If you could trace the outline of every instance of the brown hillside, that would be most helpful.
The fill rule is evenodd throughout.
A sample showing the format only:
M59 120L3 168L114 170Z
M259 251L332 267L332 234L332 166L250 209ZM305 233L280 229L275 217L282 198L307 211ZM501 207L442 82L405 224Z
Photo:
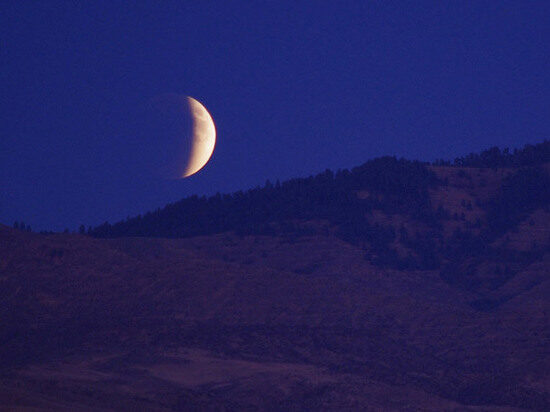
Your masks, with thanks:
M38 235L1 227L0 232L0 272L1 360L0 401L7 409L70 410L206 410L279 409L420 410L544 410L550 407L548 384L548 280L549 256L525 267L498 288L484 294L449 285L436 271L402 271L372 266L360 245L349 244L326 230L306 236L239 236L229 233L185 239L157 239L127 238L100 240L78 235ZM430 195L450 211L461 210L461 199L483 199L477 191L483 180L489 191L506 172L468 170L469 178L460 177L447 170L439 170L440 177L448 177L448 185ZM480 298L503 302L488 311L479 311L471 303ZM377 215L395 224L420 225L405 217ZM545 219L534 219L534 229L546 231ZM519 226L517 236L532 226ZM474 208L466 221L480 213ZM465 221L448 220L467 228Z

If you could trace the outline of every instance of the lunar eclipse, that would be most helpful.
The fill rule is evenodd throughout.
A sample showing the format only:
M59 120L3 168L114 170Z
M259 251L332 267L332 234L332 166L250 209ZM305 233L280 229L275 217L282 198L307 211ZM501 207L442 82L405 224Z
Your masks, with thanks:
M148 168L152 170L153 174L166 179L177 179L186 178L196 173L204 167L212 155L216 141L216 130L212 117L204 106L197 100L192 97L170 93L157 96L151 100L148 110L145 131L149 143L147 147L147 156L151 161Z

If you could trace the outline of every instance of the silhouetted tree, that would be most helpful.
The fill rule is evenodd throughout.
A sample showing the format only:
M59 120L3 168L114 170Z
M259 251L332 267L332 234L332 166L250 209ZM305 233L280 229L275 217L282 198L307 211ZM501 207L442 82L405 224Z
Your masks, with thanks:
M497 147L490 148L478 154L472 153L463 157L456 158L453 163L454 166L465 167L494 168L493 169L501 167L519 167L540 165L544 163L550 162L550 140L545 140L544 142L534 145L527 144L521 149L514 149L512 154L508 148L501 150ZM433 165L443 166L448 165L444 162L440 162L436 161Z

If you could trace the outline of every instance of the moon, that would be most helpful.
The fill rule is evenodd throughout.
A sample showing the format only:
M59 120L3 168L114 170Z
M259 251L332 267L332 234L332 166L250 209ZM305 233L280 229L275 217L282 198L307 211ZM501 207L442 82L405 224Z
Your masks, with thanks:
M213 153L216 141L216 129L212 117L203 104L192 97L171 93L156 96L151 99L142 122L144 128L140 132L144 137L145 146L141 148L140 153L145 170L150 170L152 174L164 179L179 179L186 178L195 174L207 164Z
M205 107L198 101L192 97L186 96L187 105L192 119L191 144L191 148L182 177L188 177L194 174L204 167L209 160L213 152L216 141L216 129L212 117Z

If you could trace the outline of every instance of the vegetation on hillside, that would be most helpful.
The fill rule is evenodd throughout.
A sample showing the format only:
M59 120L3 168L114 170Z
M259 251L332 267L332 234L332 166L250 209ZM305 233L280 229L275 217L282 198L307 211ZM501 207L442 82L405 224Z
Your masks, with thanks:
M530 167L520 169L508 177L504 179L499 195L490 202L487 215L488 229L494 234L499 235L512 228L532 211L537 208L550 208L550 176L542 167Z
M314 176L273 183L267 181L265 185L243 192L205 197L192 196L158 210L113 224L106 223L89 231L94 237L111 237L134 236L179 238L233 231L240 235L253 234L272 235L283 234L295 236L311 234L311 226L303 225L304 221L325 221L337 229L336 235L365 249L365 257L375 265L405 270L418 269L440 269L443 276L451 282L456 282L456 271L464 261L472 257L489 254L496 256L500 254L488 246L499 236L512 229L533 210L550 205L550 177L541 164L550 161L550 141L535 145L527 145L522 149L512 151L495 148L454 160L454 166L491 168L515 166L522 166L504 179L497 195L481 206L486 216L485 222L476 222L477 231L462 230L459 226L451 236L444 236L443 223L451 218L449 211L431 204L429 191L447 183L438 179L429 164L392 157L377 158L350 170L326 171ZM385 223L374 222L367 217L377 210L387 216L398 215L423 225L424 230L409 233L406 227L393 225L389 217ZM458 282L470 286L474 283L462 280ZM464 220L464 215L460 216L455 214L454 219ZM502 269L502 273L511 273L513 269ZM436 165L451 164L439 161Z
M273 183L267 181L264 186L228 194L219 194L209 197L192 196L151 212L112 224L106 223L94 228L81 226L77 232L102 238L123 237L155 237L178 238L234 232L240 235L281 235L292 238L317 232L328 233L329 228L337 236L362 248L366 259L376 266L406 270L439 270L443 279L465 289L496 288L524 267L542 256L546 246L533 244L532 250L511 252L493 244L495 240L512 231L538 208L550 212L550 178L546 164L550 163L550 140L539 144L513 150L494 148L459 158L452 162L437 160L433 165L459 168L458 177L471 181L471 173L461 168L512 168L512 172L506 175L489 201L474 200L484 219L467 221L464 213L451 213L440 205L432 205L430 193L448 185L448 177L439 179L430 164L391 157L376 158L350 170L325 171L314 176ZM472 212L472 202L462 199L463 210ZM32 230L25 223L16 222L13 227L26 231ZM444 228L451 221L457 222L451 235ZM384 219L373 219L373 213L381 213ZM305 222L325 222L311 225ZM419 231L410 227L423 227Z
M440 159L434 162L434 165L443 166L471 167L486 168L516 167L535 166L550 162L550 140L544 140L543 142L535 145L527 144L521 149L515 149L511 151L509 148L501 149L497 147L493 147L478 153L471 153L465 156L459 157L452 162Z
M107 223L92 230L93 235L99 237L137 236L176 237L185 237L233 231L243 234L273 234L276 227L290 232L296 230L292 222L296 220L323 219L340 226L342 236L349 239L360 237L377 239L381 232L366 222L365 213L370 210L380 209L393 213L403 213L428 222L434 220L427 189L437 184L437 176L422 163L388 156L370 161L349 171L345 170L334 173L329 170L312 177L295 179L274 184L268 181L264 187L223 195L217 194L209 198L193 196L155 211L111 225ZM357 196L357 190L367 190L370 194L363 199Z

